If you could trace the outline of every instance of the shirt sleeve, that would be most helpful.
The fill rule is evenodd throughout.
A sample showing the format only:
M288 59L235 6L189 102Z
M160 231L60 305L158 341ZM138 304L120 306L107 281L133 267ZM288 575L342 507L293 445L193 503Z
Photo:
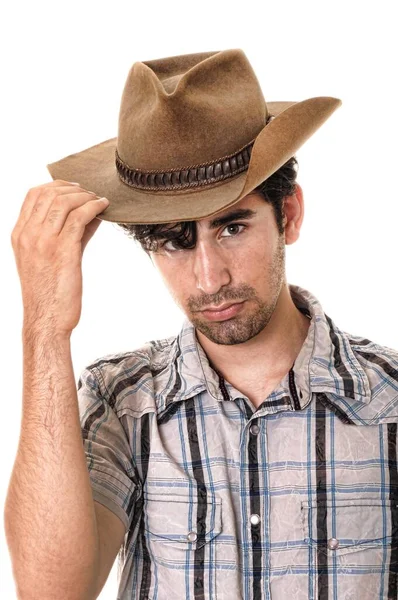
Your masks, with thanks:
M106 398L106 393L100 389L100 379L95 373L95 367L85 367L81 373L78 381L77 392L81 428L87 464L94 500L106 506L120 518L128 531L130 527L136 498L139 488L136 477L131 449L126 432L116 413Z

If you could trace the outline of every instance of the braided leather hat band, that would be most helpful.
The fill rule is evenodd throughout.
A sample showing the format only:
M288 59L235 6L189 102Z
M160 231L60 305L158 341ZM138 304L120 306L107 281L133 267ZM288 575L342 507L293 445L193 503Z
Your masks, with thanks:
M133 188L151 191L161 190L162 191L183 189L211 184L231 178L247 169L250 161L251 152L255 139L232 155L223 157L214 161L198 165L165 171L151 170L153 171L145 171L132 168L121 160L116 148L115 156L116 169L121 180L126 184Z

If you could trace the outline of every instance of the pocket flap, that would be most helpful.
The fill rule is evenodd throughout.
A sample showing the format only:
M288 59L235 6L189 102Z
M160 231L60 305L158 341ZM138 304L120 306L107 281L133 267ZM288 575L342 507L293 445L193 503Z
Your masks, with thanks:
M144 495L146 518L145 528L153 538L154 536L171 547L188 550L193 550L201 547L219 535L222 530L221 511L221 499L212 497L205 500L174 494L155 494L147 493Z
M340 555L372 547L386 545L391 543L391 502L387 500L375 499L357 499L349 500L322 500L301 503L304 540L310 545L325 553L331 552Z

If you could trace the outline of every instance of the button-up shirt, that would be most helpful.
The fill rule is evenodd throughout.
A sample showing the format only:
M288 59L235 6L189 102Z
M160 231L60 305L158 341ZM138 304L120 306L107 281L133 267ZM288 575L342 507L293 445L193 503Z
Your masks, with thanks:
M127 528L118 556L118 600L236 600L366 600L397 599L398 545L398 473L397 468L398 352L362 337L343 332L324 311L315 296L302 287L288 285L296 307L311 320L306 339L291 369L258 407L213 369L188 319L177 336L149 342L135 351L103 356L83 369L78 380L78 396L83 440L94 500L113 510Z

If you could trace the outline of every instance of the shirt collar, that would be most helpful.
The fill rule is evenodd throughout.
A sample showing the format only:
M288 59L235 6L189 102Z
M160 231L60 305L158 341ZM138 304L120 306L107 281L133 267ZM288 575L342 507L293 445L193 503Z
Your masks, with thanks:
M372 398L369 382L365 372L353 352L347 334L340 330L325 312L317 298L307 290L297 285L289 284L292 299L298 309L311 318L307 336L290 372L286 375L260 408L268 413L289 408L294 409L292 405L292 381L297 393L296 401L302 409L310 403L313 392L329 393L366 403ZM219 401L245 398L244 394L222 378L211 365L207 356L197 338L194 326L189 320L185 318L181 331L175 340L170 358L176 372L175 377L179 376L181 380L176 394L168 400L174 401L185 400L205 390L215 399Z
M311 317L311 323L304 343L295 361L293 368L296 386L303 393L302 404L307 404L311 398L311 392L318 392L331 393L368 404L371 399L371 390L367 375L354 353L348 335L339 328L330 317L326 314L317 298L307 290L296 285L289 285L292 298L296 306Z

